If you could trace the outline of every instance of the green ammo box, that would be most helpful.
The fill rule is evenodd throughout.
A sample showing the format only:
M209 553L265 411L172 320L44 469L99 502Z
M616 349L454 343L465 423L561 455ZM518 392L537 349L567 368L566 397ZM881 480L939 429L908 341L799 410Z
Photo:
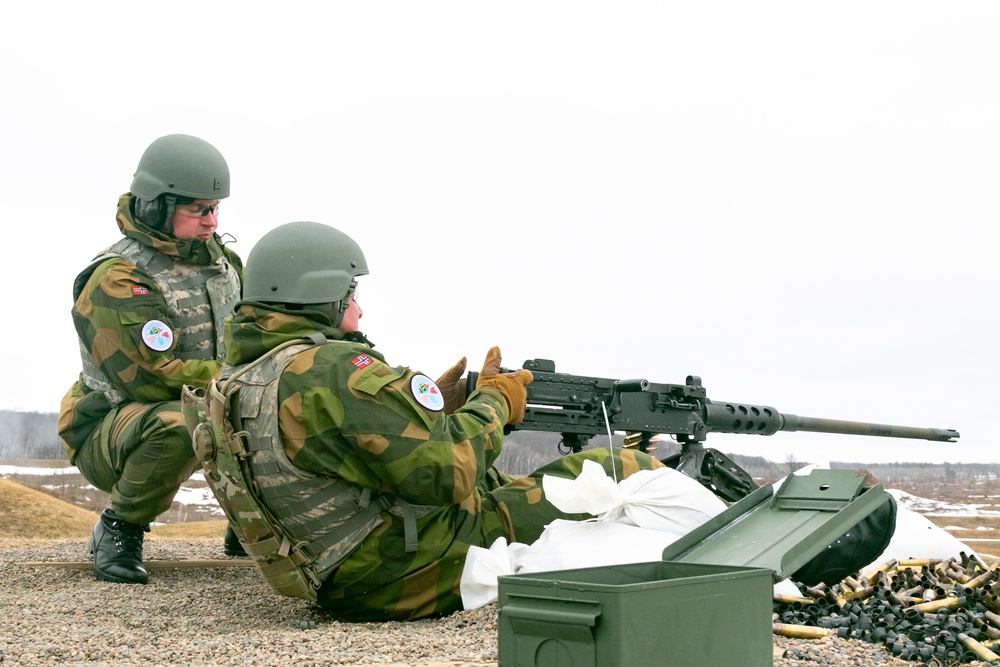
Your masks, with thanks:
M772 666L772 612L773 584L798 570L889 498L880 485L862 492L865 479L848 470L817 470L806 476L791 476L776 495L770 485L762 487L666 548L660 562L511 575L498 578L498 647L500 667L714 667L737 664L741 667Z
M660 667L671 664L680 667L716 667L738 663L743 667L772 666L772 575L771 570L690 563L654 562L501 577L499 588L499 658L501 667Z

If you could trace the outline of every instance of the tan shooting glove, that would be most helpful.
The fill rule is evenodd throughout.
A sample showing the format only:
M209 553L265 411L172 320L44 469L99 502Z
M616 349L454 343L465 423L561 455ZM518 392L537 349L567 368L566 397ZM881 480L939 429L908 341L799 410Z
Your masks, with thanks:
M508 424L516 424L521 422L524 417L527 393L526 387L533 379L531 372L526 370L521 370L500 374L501 356L499 348L494 346L488 352L480 375L477 381L477 388L491 387L499 391L505 397L509 410Z
M463 357L440 377L436 382L444 400L444 414L451 414L465 404L467 395L467 378L461 377L466 370L467 358Z

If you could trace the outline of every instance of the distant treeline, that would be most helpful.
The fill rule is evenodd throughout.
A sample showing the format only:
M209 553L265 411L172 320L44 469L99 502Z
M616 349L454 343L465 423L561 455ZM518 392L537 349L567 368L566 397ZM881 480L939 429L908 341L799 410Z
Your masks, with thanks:
M559 448L560 436L556 434L520 431L516 431L505 437L504 449L497 462L497 467L507 474L514 475L523 475L531 472L562 455ZM804 464L800 462L775 463L762 457L750 456L729 455L732 459L754 478L766 482L772 482L786 475L791 464L792 471ZM671 441L666 443L658 443L653 455L661 459L679 452L681 446ZM608 438L604 436L595 436L588 444L587 448L608 447ZM617 434L614 438L614 446L621 446L623 437Z
M930 479L949 481L986 478L1000 481L1000 464L940 463L912 463L904 462L884 463L830 462L832 468L863 470L878 482L888 484ZM497 462L497 467L510 475L524 475L561 456L558 450L559 436L555 434L515 431L506 437L504 449ZM748 456L726 453L729 457L755 479L763 483L770 483L811 462L799 460L792 457L778 463L759 456ZM680 448L676 443L660 444L654 454L658 458L664 458L678 452ZM607 437L594 437L588 447L607 447ZM616 435L614 444L621 445L621 438Z
M831 468L864 469L873 474L881 482L886 484L916 481L933 477L948 481L979 479L1000 480L1000 464L996 463L979 464L975 463L944 463L940 464L926 463L897 462L881 464L866 464L851 462L831 462Z
M64 459L65 455L57 433L57 414L0 410L0 459ZM987 476L1000 481L1000 464L928 463L905 463L871 464L851 462L832 462L830 467L865 470L882 483L897 483L932 478L953 481ZM506 437L504 447L496 466L510 475L524 475L560 457L559 444L560 438L557 434L516 431ZM790 459L776 463L762 457L728 455L754 478L763 482L772 482L809 462ZM677 443L659 444L654 455L662 459L679 451ZM588 447L607 447L608 438L600 436L593 438ZM621 436L614 436L614 444L619 447L622 442Z
M0 410L0 458L51 459L62 459L66 456L60 442L57 429L57 413L24 412Z

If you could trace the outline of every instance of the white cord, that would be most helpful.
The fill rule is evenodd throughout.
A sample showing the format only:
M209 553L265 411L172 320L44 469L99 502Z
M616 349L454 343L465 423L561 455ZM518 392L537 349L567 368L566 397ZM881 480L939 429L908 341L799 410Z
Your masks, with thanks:
M604 403L603 399L601 403L609 440L609 451L611 455L611 465L613 474L613 478L616 484L618 483L617 476L617 472L614 463L614 458L612 437L612 433L605 403Z

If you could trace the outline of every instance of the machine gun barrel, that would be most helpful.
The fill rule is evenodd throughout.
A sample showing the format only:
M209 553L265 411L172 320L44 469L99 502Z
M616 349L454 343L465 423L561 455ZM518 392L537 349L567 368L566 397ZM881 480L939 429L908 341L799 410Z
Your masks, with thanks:
M806 417L789 414L782 414L782 431L801 431L887 437L893 437L945 442L956 442L960 436L958 431L952 429L926 428L907 426L877 424L861 422L831 419Z
M881 424L824 418L805 417L786 413L780 413L772 407L752 405L730 402L716 402L706 399L704 409L705 432L735 433L771 435L779 431L798 431L882 437L892 437L947 442L955 442L959 437L958 430Z

